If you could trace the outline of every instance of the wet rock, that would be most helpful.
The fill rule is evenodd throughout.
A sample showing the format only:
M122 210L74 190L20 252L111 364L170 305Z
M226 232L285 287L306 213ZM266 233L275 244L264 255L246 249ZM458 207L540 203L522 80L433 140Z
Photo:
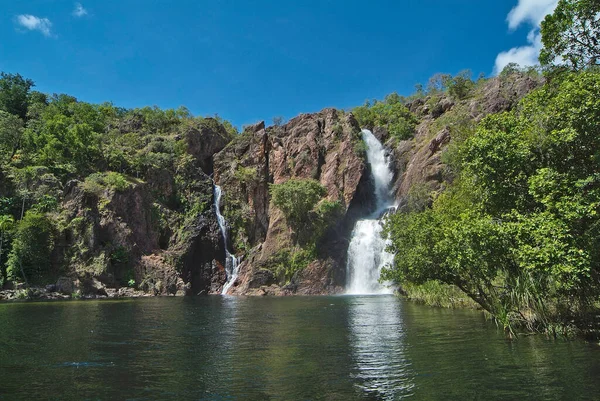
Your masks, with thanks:
M64 294L69 295L73 293L74 291L74 285L73 280L67 277L60 277L57 281L55 285L56 291L61 293Z

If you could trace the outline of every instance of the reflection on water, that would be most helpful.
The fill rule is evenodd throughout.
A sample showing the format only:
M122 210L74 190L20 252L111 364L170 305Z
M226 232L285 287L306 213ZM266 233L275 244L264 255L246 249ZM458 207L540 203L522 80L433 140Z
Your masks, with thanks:
M404 342L404 329L400 309L401 305L398 299L392 296L363 296L361 297L352 297L349 304L349 314L351 345L356 365L353 375L357 387L361 389L365 394L376 399L394 399L411 394L414 384L412 379L414 375L407 357Z
M507 341L501 331L475 311L431 309L387 296L358 296L265 298L218 297L162 298L131 300L0 304L0 400L388 400L392 399L441 400L484 399L488 400L527 399L561 400L594 399L600 391L600 346L590 343L550 341L542 336L525 337L516 342Z

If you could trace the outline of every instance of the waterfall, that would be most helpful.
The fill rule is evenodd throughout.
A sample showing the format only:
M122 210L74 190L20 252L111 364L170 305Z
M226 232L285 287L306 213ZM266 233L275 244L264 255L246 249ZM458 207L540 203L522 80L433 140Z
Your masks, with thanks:
M374 213L366 218L357 221L353 230L348 251L347 266L347 294L380 294L391 293L392 290L378 282L381 271L383 267L393 262L393 256L385 250L387 243L381 236L382 228L382 216L391 208L395 207L390 188L392 183L393 175L384 147L370 131L365 129L362 133L362 137L367 146L367 159L371 167L375 189L376 209Z
M215 211L218 222L223 238L226 255L225 266L227 280L222 290L222 294L226 294L237 278L238 276L239 260L229 251L228 230L226 221L220 210L220 204L222 193L221 187L215 184L214 187L214 199Z

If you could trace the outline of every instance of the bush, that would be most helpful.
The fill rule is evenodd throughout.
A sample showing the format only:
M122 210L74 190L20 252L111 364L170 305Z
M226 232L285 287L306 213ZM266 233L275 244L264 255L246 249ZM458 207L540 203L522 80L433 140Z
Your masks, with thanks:
M269 263L271 269L280 283L285 284L289 283L296 273L306 268L316 257L316 252L314 246L305 249L298 247L282 249L272 256Z
M326 189L320 183L315 180L309 179L291 179L283 183L270 185L270 192L273 202L284 214L290 225L295 229L299 229L303 223L308 222L309 214L317 204L322 197L327 193Z
M382 127L386 128L389 134L399 140L404 140L412 137L417 123L416 117L399 101L394 103L390 99L390 103L377 101L372 105L368 102L363 105L353 109L353 113L362 128L372 129L375 127Z
M93 193L98 195L107 190L112 190L118 192L124 191L133 185L126 177L119 173L115 172L108 172L104 173L94 173L88 176L83 183L83 187L86 192Z
M7 264L9 278L13 280L20 278L28 280L36 280L41 278L49 272L51 264L51 253L54 243L53 226L50 220L44 215L31 212L28 212L22 220L18 223L12 247ZM26 277L22 277L24 272Z

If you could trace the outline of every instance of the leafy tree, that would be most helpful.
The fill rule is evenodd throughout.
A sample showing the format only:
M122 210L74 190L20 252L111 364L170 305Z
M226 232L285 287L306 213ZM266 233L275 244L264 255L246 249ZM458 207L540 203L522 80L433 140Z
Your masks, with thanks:
M2 258L3 254L3 248L7 238L10 234L14 226L14 218L10 215L0 215L0 272L1 276L0 277L3 284L7 281L7 276L6 267L4 263Z
M427 86L427 90L429 94L433 94L443 92L447 89L453 77L449 74L436 73L429 80Z
M511 112L489 116L481 122L474 134L459 145L459 174L453 185L433 202L433 206L421 212L399 213L390 217L386 229L391 239L390 249L396 254L394 266L385 270L383 277L397 281L421 284L434 280L457 286L494 316L510 331L516 325L524 325L533 330L543 330L552 321L580 318L600 294L600 256L597 251L600 247L600 128L600 73L586 72L564 74L551 85L546 85L530 94Z
M448 92L451 96L459 100L466 98L474 87L475 85L471 78L472 74L470 70L464 70L452 78L447 82Z
M20 146L22 138L24 126L23 120L16 115L4 111L0 111L0 154L3 160L0 160L0 162L5 163L12 159Z
M26 281L30 279L36 280L41 278L48 272L51 265L51 255L54 240L52 223L46 216L41 214L28 212L21 221L19 221L17 226L13 241L12 249L9 255L8 264L8 274L9 278L14 279L20 277Z
M600 61L600 3L596 0L560 0L553 14L547 15L541 25L541 31L543 47L540 54L540 61L543 66L551 66L558 62L559 64L563 63L570 68L577 70L590 66L598 65Z
M10 74L2 72L0 74L0 110L4 111L17 116L24 120L27 118L28 98L30 89L34 86L34 82L29 79L25 79L19 74Z
M289 223L295 228L300 228L302 224L308 222L309 214L321 199L327 193L325 188L320 183L315 180L309 179L291 179L283 183L270 185L270 191L273 202L284 214Z
M362 127L371 129L375 127L384 127L391 135L399 140L403 140L408 139L413 136L417 121L415 116L400 102L397 94L392 94L387 96L385 102L376 102L372 105L368 102L364 105L351 110Z

